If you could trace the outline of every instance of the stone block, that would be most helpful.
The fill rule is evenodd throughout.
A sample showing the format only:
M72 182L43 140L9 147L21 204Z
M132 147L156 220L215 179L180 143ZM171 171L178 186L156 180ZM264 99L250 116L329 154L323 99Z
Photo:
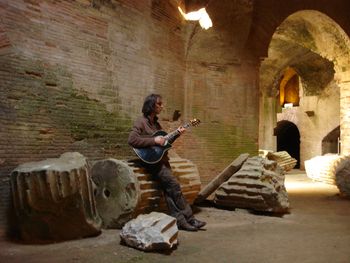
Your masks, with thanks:
M15 211L18 219L20 233L21 237L24 241L35 242L45 242L65 240L98 235L101 227L101 220L97 212L93 191L94 186L89 174L87 163L84 157L78 153L65 153L59 158L48 159L37 162L25 163L17 167L11 174L11 184Z
M256 211L278 213L284 213L288 212L289 206L288 196L284 184L284 176L282 168L275 162L261 157L255 156L257 157L248 158L240 170L233 175L229 180L224 183L216 190L215 195L214 202L221 206L231 208L243 208Z
M129 246L142 250L146 251L157 250L168 250L174 248L178 243L178 229L176 223L176 219L163 213L153 212L149 214L140 214L137 218L130 221L124 226L120 234L121 240Z

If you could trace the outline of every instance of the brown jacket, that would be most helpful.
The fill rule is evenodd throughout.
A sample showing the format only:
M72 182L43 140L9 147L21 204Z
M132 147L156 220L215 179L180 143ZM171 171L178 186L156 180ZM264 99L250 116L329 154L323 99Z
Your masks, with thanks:
M157 117L154 123L151 123L149 119L147 117L141 116L135 121L132 129L129 135L128 142L129 145L135 148L141 148L156 145L154 139L152 136L156 131L161 130L161 126L157 120Z

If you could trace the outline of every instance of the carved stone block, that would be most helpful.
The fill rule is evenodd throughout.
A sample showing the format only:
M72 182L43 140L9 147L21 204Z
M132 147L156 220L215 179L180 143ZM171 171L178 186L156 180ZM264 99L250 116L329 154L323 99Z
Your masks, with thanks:
M135 216L139 214L152 212L153 211L167 211L167 207L163 195L163 193L157 180L156 180L141 166L137 160L129 161L128 165L133 169L139 183L140 193L140 199L135 211ZM170 158L169 162L171 166L173 174L180 184L184 196L189 204L192 204L197 196L201 188L201 184L198 170L195 164L186 159L178 158Z
M153 212L149 214L143 214L125 224L120 234L121 240L128 245L135 248L146 251L157 250L168 250L172 248L178 244L177 235L178 237L178 229L176 223L176 219L163 213Z
M93 191L93 183L89 175L86 160L80 153L64 153L60 158L48 159L37 162L26 163L19 166L11 173L11 183L15 210L18 217L20 233L23 240L33 242L66 240L96 235L100 234L101 220L97 212Z
M321 156L317 156L311 159L305 161L305 168L307 176L313 180L333 185L336 185L336 170L338 166L344 159L349 158L343 155L331 154Z
M275 162L261 157L255 156L257 157L248 158L240 170L233 175L229 180L224 183L216 190L214 202L220 206L232 208L244 208L258 211L280 213L288 212L289 206L288 196L284 184L284 176L282 168Z
M238 171L249 156L249 154L245 153L246 154L242 154L238 157L228 166L219 174L206 186L200 191L195 201L197 204L203 201L204 200L212 193L223 183L229 179L236 171Z
M268 152L266 156L269 160L273 160L277 162L279 166L281 166L282 167L284 171L289 171L293 169L297 163L297 161L295 158L291 157L287 151L280 151L278 152Z

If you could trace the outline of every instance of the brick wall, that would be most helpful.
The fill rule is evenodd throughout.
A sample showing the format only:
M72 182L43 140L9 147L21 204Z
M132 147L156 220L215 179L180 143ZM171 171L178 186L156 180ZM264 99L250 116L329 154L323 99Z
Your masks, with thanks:
M186 118L195 117L201 119L202 123L199 127L192 129L191 133L183 138L185 146L178 150L179 154L196 162L200 172L202 184L206 184L220 172L240 154L247 152L253 155L257 154L258 144L258 114L259 96L257 86L257 78L259 61L246 52L244 45L247 40L251 24L251 17L253 10L253 4L248 1L238 1L223 0L219 1L213 1L207 6L207 10L213 22L213 28L206 30L201 30L196 23L188 23L188 44L186 48L186 85L185 96Z
M244 26L239 28L241 38L232 41L232 32L222 32L223 25L205 31L195 28L196 32L200 31L202 42L193 45L193 23L184 23L173 1L139 0L105 1L78 1L9 0L0 2L0 100L0 233L5 233L7 212L10 205L9 173L19 164L57 156L67 151L77 151L92 159L111 157L123 160L134 156L126 142L132 121L139 115L144 97L152 92L162 93L167 107L160 117L165 129L173 129L191 117L198 117L203 123L178 140L174 147L178 154L195 162L199 168L204 185L218 173L239 154L243 152L255 153L257 149L258 122L257 118L258 100L256 85L257 66L254 62L249 63L240 54L249 26L246 18ZM176 109L182 112L181 121L171 122L171 116ZM223 35L218 46L208 45L217 35ZM215 47L215 52L201 55L201 46L205 46L208 52ZM213 62L212 57L221 58Z
M0 6L1 25L0 30L0 123L0 229L1 236L5 231L7 212L10 204L9 174L18 164L57 156L67 151L78 151L92 159L110 157L125 159L134 156L126 143L127 138L133 119L139 115L144 96L152 92L161 92L170 97L164 116L171 115L174 108L182 110L184 93L183 83L184 69L183 53L184 49L181 28L181 21L176 7L165 1L115 1L92 5L90 1L1 1Z
M186 94L187 100L186 109L186 115L201 119L201 125L192 129L191 136L184 136L185 143L189 149L182 149L181 155L192 160L200 164L199 169L201 176L202 183L207 184L212 179L240 154L247 152L253 155L257 154L258 144L258 92L255 85L256 79L254 72L256 72L256 66L245 63L234 65L217 64L208 66L196 63L189 63L187 75L187 90Z

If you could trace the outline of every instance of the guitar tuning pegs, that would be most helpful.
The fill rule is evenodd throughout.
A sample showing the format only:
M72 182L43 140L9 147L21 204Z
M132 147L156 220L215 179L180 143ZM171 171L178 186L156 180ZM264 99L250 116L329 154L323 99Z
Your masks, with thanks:
M199 124L200 122L200 120L195 118L196 119L194 119L190 121L192 126L195 126Z

